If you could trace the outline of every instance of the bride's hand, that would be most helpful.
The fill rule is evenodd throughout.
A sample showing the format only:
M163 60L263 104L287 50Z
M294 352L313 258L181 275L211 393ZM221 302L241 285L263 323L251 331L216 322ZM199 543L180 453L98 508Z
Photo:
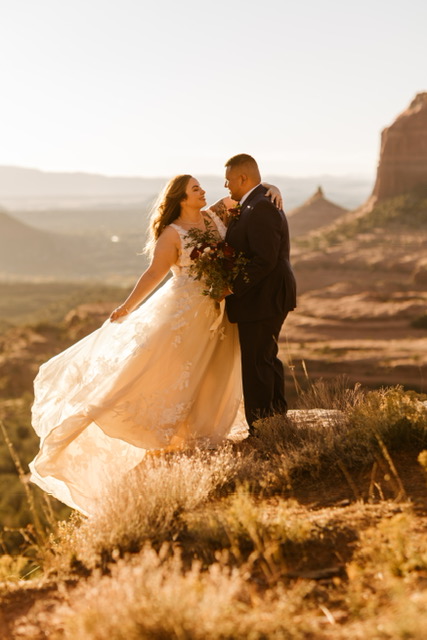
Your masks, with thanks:
M232 295L233 291L232 293L231 289L227 288L228 289L224 289L221 294L220 297L215 299L218 303L222 302L227 296Z
M129 309L122 304L113 311L110 316L110 320L111 322L115 322L122 318L130 313Z
M269 184L264 182L265 183L261 183L269 190L266 192L266 196L270 198L275 206L279 209L283 209L283 201L281 193L279 189L274 185Z

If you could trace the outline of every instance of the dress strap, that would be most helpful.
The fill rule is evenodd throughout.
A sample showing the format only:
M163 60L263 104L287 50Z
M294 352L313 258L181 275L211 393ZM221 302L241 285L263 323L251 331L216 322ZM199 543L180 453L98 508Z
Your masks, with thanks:
M180 236L181 238L183 233L184 235L186 232L181 226L174 223L170 223L169 226L173 228L177 231Z
M217 214L213 211L209 209L208 209L204 211L208 216L214 223L222 239L224 239L226 234L227 229L223 222Z
M172 222L169 226L176 230L179 236L181 244L181 250L183 250L184 246L184 240L186 235L186 231L179 225Z
M224 239L227 231L226 227L218 215L214 212L208 209L202 213L206 214L209 219L213 222L216 227L218 232L222 239ZM182 241L187 234L188 234L188 230L183 229L181 226L174 223L170 223L170 227L174 228L178 233Z

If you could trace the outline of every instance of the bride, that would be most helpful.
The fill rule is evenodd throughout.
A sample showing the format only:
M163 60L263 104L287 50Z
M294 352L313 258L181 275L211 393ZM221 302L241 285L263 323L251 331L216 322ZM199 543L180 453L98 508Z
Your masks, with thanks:
M226 209L236 203L226 197L210 209L202 210L206 205L205 193L196 179L188 174L172 178L160 196L151 221L151 262L124 303L117 308L99 329L42 365L34 383L35 399L32 410L33 426L41 440L40 451L30 465L32 482L73 508L87 515L94 511L109 478L117 478L139 464L148 452L176 450L186 446L214 447L225 439L235 420L242 397L239 347L237 327L228 321L215 301L202 294L204 284L193 279L189 273L191 248L186 247L186 235L190 229L213 229L220 240L226 236ZM140 306L162 281L171 269L173 276ZM273 188L270 196L280 201L280 193Z

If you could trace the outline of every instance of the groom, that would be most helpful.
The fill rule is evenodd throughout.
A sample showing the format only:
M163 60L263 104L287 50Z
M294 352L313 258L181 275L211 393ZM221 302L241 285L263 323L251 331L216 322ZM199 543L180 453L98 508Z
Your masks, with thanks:
M242 252L248 259L244 274L240 274L233 282L233 294L226 296L226 306L229 320L238 324L241 352L243 387L245 410L250 435L254 435L254 423L257 419L288 411L284 391L284 374L282 362L277 358L279 333L288 312L296 307L296 284L290 261L290 245L288 224L284 212L276 208L265 195L266 189L261 184L261 177L256 160L247 154L239 154L226 161L225 186L229 190L231 198L239 203L227 230L226 241L238 252Z

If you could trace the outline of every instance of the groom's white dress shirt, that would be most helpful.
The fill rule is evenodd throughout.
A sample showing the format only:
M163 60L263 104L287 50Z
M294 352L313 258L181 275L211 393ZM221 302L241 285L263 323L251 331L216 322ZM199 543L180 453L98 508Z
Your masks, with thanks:
M260 183L246 193L240 200L239 203L241 205L243 205L244 202L250 194L253 191L261 185L261 183Z

